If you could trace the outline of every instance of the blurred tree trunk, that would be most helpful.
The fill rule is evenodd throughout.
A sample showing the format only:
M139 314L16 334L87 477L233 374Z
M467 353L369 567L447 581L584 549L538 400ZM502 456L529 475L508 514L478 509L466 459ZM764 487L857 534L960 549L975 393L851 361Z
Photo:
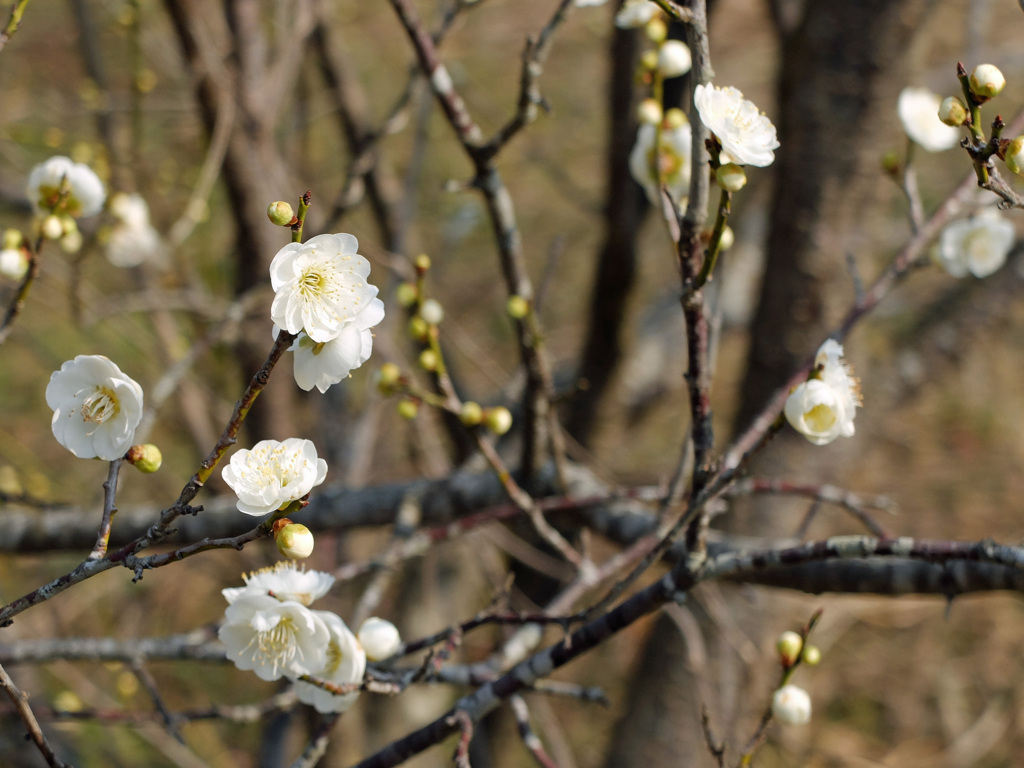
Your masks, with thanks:
M778 84L777 126L781 145L776 156L764 283L752 327L749 357L736 426L742 430L826 332L852 296L852 282L845 263L849 236L863 219L873 185L880 183L876 116L893 107L902 78L898 75L911 38L929 4L923 0L868 0L858 3L819 0L804 4L801 17L791 31L780 29L783 52ZM773 679L775 668L767 662L748 670L734 651L743 638L698 613L699 596L691 607L708 653L705 676L718 693L718 702L702 702L697 680L688 667L688 650L677 626L662 613L654 625L634 677L628 708L618 727L606 764L610 767L712 764L699 724L702 703L709 704L717 736L725 736L734 749L750 737ZM723 591L725 608L753 639L776 630L778 621L764 622L764 609L749 602L737 605L738 595ZM775 2L772 9L777 21L794 9ZM765 532L756 520L743 520L745 533ZM774 459L784 462L785 443L772 446ZM728 525L737 526L736 515L730 515ZM748 678L762 676L758 685Z

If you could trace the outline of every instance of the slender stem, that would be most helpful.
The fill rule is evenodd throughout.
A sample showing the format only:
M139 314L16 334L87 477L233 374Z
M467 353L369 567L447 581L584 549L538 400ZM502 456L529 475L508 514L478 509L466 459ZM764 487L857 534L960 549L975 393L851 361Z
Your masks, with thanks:
M19 29L24 11L28 4L29 0L17 0L12 7L10 16L7 24L4 29L0 32L0 51L2 51L15 32Z
M103 483L104 493L104 505L100 528L94 547L88 558L94 560L102 558L106 553L110 536L113 518L117 511L116 504L116 493L119 471L123 463L123 457L110 462L107 480Z

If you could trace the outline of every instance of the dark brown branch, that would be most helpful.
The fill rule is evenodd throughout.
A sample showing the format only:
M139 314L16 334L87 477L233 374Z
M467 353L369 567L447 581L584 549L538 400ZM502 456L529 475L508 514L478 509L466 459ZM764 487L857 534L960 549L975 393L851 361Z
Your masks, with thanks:
M73 767L59 759L43 733L27 701L28 697L17 687L4 668L0 665L0 687L12 701L18 715L27 728L27 738L34 742L50 768L73 768Z

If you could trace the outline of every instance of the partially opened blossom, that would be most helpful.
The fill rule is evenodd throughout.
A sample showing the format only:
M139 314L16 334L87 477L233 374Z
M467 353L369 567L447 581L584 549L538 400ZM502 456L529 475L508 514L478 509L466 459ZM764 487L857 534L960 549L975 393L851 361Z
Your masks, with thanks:
M723 148L722 163L732 162L743 165L750 165L762 167L770 165L774 159L774 152L779 146L774 125L752 102L743 98L742 92L735 88L700 84L695 87L694 102L702 122L717 137Z
M281 601L269 595L247 591L235 599L226 609L225 620L218 633L218 637L227 647L227 657L240 669L253 671L262 679L268 681L276 680L286 675L297 676L312 673L323 668L326 661L330 632L320 616L296 601Z
M305 243L291 243L283 247L274 258L270 267L271 282L275 295L271 311L273 322L294 335L304 331L315 343L327 342L337 337L346 325L354 320L377 295L378 289L366 282L371 268L369 262L358 253L358 240L350 234L324 234L312 238Z
M118 366L102 355L80 355L63 364L60 370L53 373L46 389L46 403L54 411L51 423L53 433L58 442L79 458L98 458L111 461L123 456L131 446L143 412L143 392L139 384L121 371Z
M273 565L242 576L246 587L226 588L221 591L229 604L244 594L270 594L280 600L297 602L307 607L317 599L327 594L335 580L333 576L325 572L300 568L290 561L280 561Z
M364 676L367 657L356 638L340 617L333 613L325 611L314 612L327 627L330 635L326 651L326 660L321 668L310 673L313 678L336 685L343 685L361 682ZM299 700L314 707L320 713L338 713L346 711L359 696L359 691L338 695L313 684L300 680L294 680L295 692Z
M843 346L830 338L820 347L816 356L814 377L796 387L785 402L784 413L791 426L816 445L824 445L830 443L840 436L851 437L855 434L854 422L855 410L860 404L859 384L850 367L842 358Z
M291 502L302 498L323 481L327 471L327 463L318 457L314 444L309 440L291 438L282 442L271 440L260 441L251 449L236 452L222 472L223 479L238 496L237 508L246 514L263 515L276 511Z
M615 23L617 27L625 29L637 28L645 25L660 13L660 9L657 4L648 0L625 0L625 2L617 13L615 19Z
M938 115L942 102L941 97L927 88L907 87L899 94L897 107L899 118L908 137L926 151L933 152L948 150L959 142L960 131L957 127L944 124Z
M1016 238L1015 228L1011 222L994 208L985 208L972 217L951 223L942 232L935 252L937 261L954 277L963 277L969 273L981 279L995 272L1004 264Z
M104 185L97 175L87 165L76 163L64 156L55 156L33 168L30 173L27 185L27 195L37 213L50 213L58 203L63 185L67 185L68 192L58 208L58 212L75 217L86 217L94 215L102 209L106 196Z
M772 713L776 720L786 725L803 725L810 721L812 708L810 696L804 689L792 684L786 684L774 692L772 704Z
M651 204L660 208L661 196L658 176L655 172L655 162L659 166L665 186L673 200L680 206L684 205L688 194L691 174L692 140L691 126L682 113L676 110L681 118L676 120L676 127L663 127L661 131L660 151L656 156L655 141L657 133L655 125L645 123L639 127L636 142L629 156L629 167L631 175L642 186Z

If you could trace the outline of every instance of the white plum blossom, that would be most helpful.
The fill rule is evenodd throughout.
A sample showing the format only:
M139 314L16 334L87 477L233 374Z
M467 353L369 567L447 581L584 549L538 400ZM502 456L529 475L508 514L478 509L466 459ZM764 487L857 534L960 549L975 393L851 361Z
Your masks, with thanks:
M772 703L772 713L776 720L786 725L803 725L809 722L812 708L810 696L804 689L792 684L788 684L781 687L774 692Z
M241 450L234 454L222 473L223 479L238 496L237 508L243 513L257 516L271 513L291 502L300 499L323 482L327 471L327 463L318 457L315 446L311 441L298 438L290 438L282 442L271 440L260 441L250 450Z
M67 183L68 193L58 211L74 217L86 217L94 215L102 209L106 196L104 185L97 175L87 165L76 163L64 156L55 156L34 167L30 173L27 185L27 195L37 213L43 214L51 211L58 201L62 185Z
M691 173L692 139L691 127L684 115L681 124L676 128L663 127L661 131L660 151L657 158L665 185L671 197L680 206L684 206L688 195ZM661 205L661 196L658 177L654 170L656 126L646 123L639 126L636 142L629 156L629 167L631 175L644 189L650 203L660 209Z
M374 661L384 660L394 655L403 646L398 629L390 621L377 617L370 617L363 622L358 631L358 638L368 658Z
M329 630L330 636L326 650L326 661L321 668L309 673L312 678L337 685L360 683L364 676L367 656L354 635L337 615L326 611L315 611L316 615L320 618ZM299 700L314 707L320 713L345 712L359 696L358 690L340 696L311 683L300 680L294 680L295 692Z
M625 2L617 13L615 19L616 26L623 29L637 28L645 25L660 13L660 9L657 4L648 0L625 0Z
M743 98L742 92L735 88L700 84L695 87L694 102L701 120L717 137L723 148L721 163L733 162L737 164L764 167L774 162L774 150L779 147L775 126L752 102Z
M151 225L148 205L140 195L120 193L111 198L109 209L117 221L111 230L109 239L106 244L106 254L109 261L115 266L124 268L137 266L146 261L160 263L166 260L167 250L158 231Z
M331 386L344 380L350 372L368 360L372 351L373 335L370 329L384 318L384 304L379 298L372 298L362 309L351 322L345 323L336 337L326 342L316 342L304 332L299 333L289 350L294 353L293 370L297 385L306 392L316 387L322 394ZM275 337L279 329L275 325L274 331Z
M910 139L927 151L936 152L950 149L959 142L960 131L957 127L944 124L938 115L942 100L939 95L924 87L907 87L902 90L898 98L897 111L904 130Z
M843 346L830 338L819 349L815 359L815 376L799 385L789 394L783 412L791 425L814 445L824 445L830 443L840 436L851 437L855 434L854 420L856 407L860 405L859 381L853 376L851 367L842 359Z
M0 250L0 277L7 278L13 280L22 280L29 267L29 262L27 257L21 248L4 248Z
M331 634L321 617L300 603L292 601L281 601L267 594L247 591L235 599L226 609L225 620L218 633L218 637L227 647L227 656L240 670L252 670L262 679L268 681L276 680L286 675L295 676L310 674L323 667L327 659L327 649Z
M307 607L317 599L326 595L336 580L332 575L321 571L300 569L292 561L279 561L274 565L242 576L247 586L223 589L222 593L229 604L244 594L252 593L261 594L270 594L280 600L297 602Z
M305 243L289 243L275 255L270 267L271 282L275 295L271 311L273 322L294 335L304 331L315 343L331 341L341 333L344 327L355 319L377 295L378 289L366 281L370 271L370 263L358 253L358 240L348 234L324 234L313 237Z
M53 373L46 389L46 403L54 411L51 424L53 433L58 442L79 458L98 458L109 461L121 458L133 443L136 429L141 421L143 410L143 392L139 384L121 371L118 366L102 355L80 355L63 364L60 370Z
M1016 238L1015 228L1010 221L993 208L984 208L973 217L951 223L941 233L935 256L937 261L954 277L961 278L969 273L981 279L995 272L1004 264Z

